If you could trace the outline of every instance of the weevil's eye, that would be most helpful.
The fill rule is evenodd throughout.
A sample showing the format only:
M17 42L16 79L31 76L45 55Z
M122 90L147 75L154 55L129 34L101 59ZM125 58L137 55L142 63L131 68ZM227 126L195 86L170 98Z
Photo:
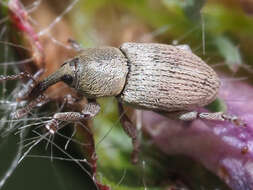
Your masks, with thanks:
M66 84L71 85L73 81L73 77L70 75L63 75L65 76L61 77L61 80L66 83Z

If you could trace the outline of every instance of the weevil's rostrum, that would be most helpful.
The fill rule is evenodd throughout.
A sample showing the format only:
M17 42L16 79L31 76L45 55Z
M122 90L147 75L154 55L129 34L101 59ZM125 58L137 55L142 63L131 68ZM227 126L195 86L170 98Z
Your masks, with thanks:
M130 64L129 67L129 71L125 88L120 97L124 103L127 103L139 108L151 109L159 111L168 111L191 110L197 107L201 107L206 105L213 101L216 97L218 92L220 83L217 75L211 67L209 66L198 57L189 51L183 50L174 46L159 44L125 43L120 48L126 56Z

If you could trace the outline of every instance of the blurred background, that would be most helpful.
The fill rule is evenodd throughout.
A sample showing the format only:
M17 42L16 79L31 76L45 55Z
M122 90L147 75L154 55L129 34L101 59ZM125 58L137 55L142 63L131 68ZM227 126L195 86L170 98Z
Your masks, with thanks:
M253 1L249 0L79 0L0 0L0 71L2 75L18 73L22 71L33 73L43 68L45 71L42 78L55 71L67 59L76 54L69 44L67 39L74 39L84 48L108 45L118 47L125 42L153 42L177 45L186 44L190 46L191 50L209 64L222 76L237 80L244 80L244 83L252 85L253 41ZM92 121L77 124L63 123L55 136L50 136L44 128L45 124L55 112L63 110L79 110L81 105L85 105L85 99L73 107L66 105L65 96L71 93L74 97L76 93L63 84L55 85L46 92L51 101L47 104L37 108L25 119L13 120L8 115L23 105L16 103L16 95L24 86L25 80L3 82L0 89L1 103L0 150L0 189L8 190L21 189L50 189L54 190L81 189L97 189L106 190L110 188L119 190L156 189L176 190L197 189L202 190L251 189L246 180L243 188L232 184L222 177L227 171L220 170L215 172L202 162L186 155L168 154L153 143L150 131L145 130L139 135L142 142L139 164L135 165L131 164L130 156L132 148L131 141L121 128L117 106L116 98L104 98L98 100L102 107L98 116ZM127 113L137 126L142 125L142 112L126 107ZM212 105L212 110L222 110L226 102L219 101ZM249 98L245 100L245 104L253 100Z

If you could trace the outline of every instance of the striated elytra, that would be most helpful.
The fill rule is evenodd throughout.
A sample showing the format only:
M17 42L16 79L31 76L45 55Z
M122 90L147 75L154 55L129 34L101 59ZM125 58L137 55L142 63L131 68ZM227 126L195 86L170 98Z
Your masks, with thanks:
M120 48L126 57L129 63L129 70L125 87L121 93L121 98L124 103L127 103L137 107L147 109L168 111L191 110L197 107L201 107L206 105L213 101L216 97L219 89L220 82L218 77L211 67L190 51L184 50L174 46L161 44L149 44L125 43Z

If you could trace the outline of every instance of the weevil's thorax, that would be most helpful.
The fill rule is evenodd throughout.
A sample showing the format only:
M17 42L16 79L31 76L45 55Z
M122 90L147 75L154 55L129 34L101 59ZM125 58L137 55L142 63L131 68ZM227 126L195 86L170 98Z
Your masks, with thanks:
M108 47L102 47L100 48L94 48L86 49L77 57L78 61L77 70L77 80L74 88L86 97L91 98L95 98L109 96L117 96L123 89L125 84L128 71L127 61L125 57L122 53L118 48Z

